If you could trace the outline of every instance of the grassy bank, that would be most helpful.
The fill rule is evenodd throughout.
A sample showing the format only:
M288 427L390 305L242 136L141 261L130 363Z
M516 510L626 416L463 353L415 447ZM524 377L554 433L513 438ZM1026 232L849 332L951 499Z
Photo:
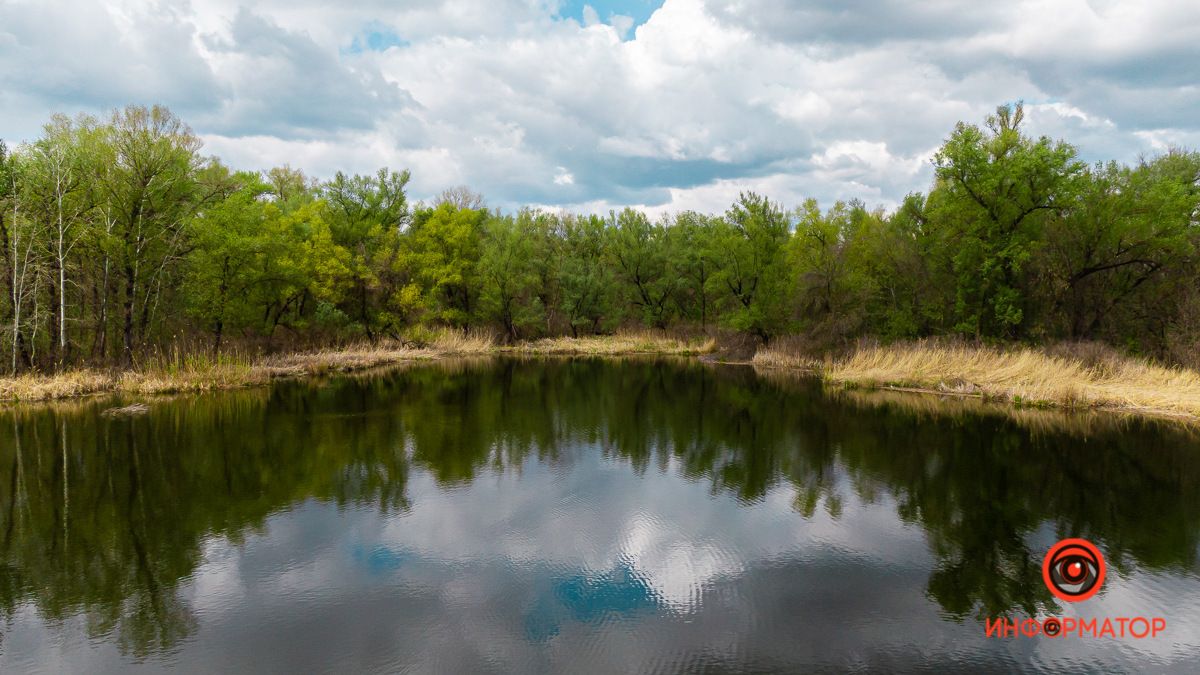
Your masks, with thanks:
M73 370L52 374L27 374L15 377L0 378L0 401L44 401L107 393L159 394L226 389L264 384L278 378L306 376L339 371L345 372L430 357L435 354L429 350L374 347L351 347L346 349L301 353L255 361L235 354L212 358L202 355L192 355L175 359L157 359L132 370L108 371L88 369Z
M562 337L537 340L506 347L505 351L523 354L544 355L585 355L608 356L643 354L676 355L698 355L715 351L716 343L712 338L683 339L648 333L619 333L611 336L590 336L578 338Z
M1026 348L1004 349L932 342L862 347L839 359L815 360L782 340L772 347L758 350L753 359L754 366L789 372L813 372L832 385L850 388L898 390L977 398L1029 407L1114 410L1200 420L1200 372L1166 367L1138 359L1123 357L1110 350L1084 349L1050 351ZM118 371L88 369L0 378L0 401L45 401L108 393L147 395L214 390L259 385L278 379L360 371L389 365L454 356L490 354L616 356L646 354L689 356L714 352L717 344L710 338L685 339L648 333L546 339L500 347L489 336L442 331L419 343L364 344L257 358L242 354L169 354L150 359L135 369Z
M812 370L831 384L905 390L963 396L972 396L1026 406L1077 409L1109 409L1165 416L1200 419L1200 372L1168 367L1110 352L1055 352L1026 348L1005 349L920 342L900 345L863 347L845 357L821 362L787 351L763 349L753 359L757 366Z
M227 389L265 384L276 379L351 372L415 361L447 357L508 352L533 355L554 354L598 355L612 356L634 354L689 355L711 351L714 346L712 340L685 340L649 334L626 334L552 339L501 347L485 334L440 331L418 344L385 343L356 345L264 357L255 357L235 352L214 356L202 353L160 355L131 370L76 369L52 374L31 373L13 377L0 377L0 401L46 401L109 393L149 395Z

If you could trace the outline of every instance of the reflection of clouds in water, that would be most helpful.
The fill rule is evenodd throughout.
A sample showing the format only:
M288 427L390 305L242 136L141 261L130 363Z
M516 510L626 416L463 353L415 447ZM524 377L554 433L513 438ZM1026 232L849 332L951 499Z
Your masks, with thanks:
M953 669L1011 670L1022 666L1087 668L1119 654L1141 659L1161 650L1158 670L1178 669L1197 649L1177 634L1180 645L1017 640L1003 643L984 639L977 621L945 622L923 592L930 562L921 530L899 526L889 503L848 503L839 528L822 513L807 521L790 511L789 488L779 486L756 505L711 509L707 486L666 471L625 478L631 487L600 500L578 492L564 513L561 500L594 473L568 477L528 465L522 479L490 476L446 494L424 479L414 480L414 511L382 522L376 510L310 502L269 519L265 531L234 547L215 538L206 545L206 559L184 591L193 601L204 595L202 628L175 654L155 655L141 665L153 670L169 664L183 670L283 672L335 671L351 662L363 671L510 672L620 672L738 668L910 670L938 662ZM39 647L29 663L63 665L63 671L123 672L129 668L114 648L45 636L24 638ZM1115 613L1164 601L1161 612L1183 627L1200 623L1185 598L1169 598L1149 574L1135 587L1115 582L1085 614ZM689 589L686 614L659 589L683 583L670 578L673 564ZM524 541L516 550L545 552L520 558L495 553L511 536ZM727 551L706 568L686 561L702 558L695 551ZM577 536L564 543L559 522L574 521ZM573 554L570 541L590 542L585 556ZM538 498L555 509L530 510ZM600 475L597 495L612 487ZM26 630L46 631L25 621Z
M199 620L199 630L143 664L192 670L321 671L353 666L363 671L515 672L737 669L964 669L1103 665L1125 667L1151 655L1166 671L1200 651L1187 629L1200 625L1200 612L1186 604L1196 575L1132 571L1076 611L1125 614L1151 607L1170 618L1171 640L1131 643L987 641L969 609L959 623L940 613L1012 591L992 574L1031 562L1040 589L1039 556L1067 522L1112 535L1115 549L1156 539L1142 519L1104 520L1102 507L1076 514L1077 492L1105 495L1102 506L1140 504L1138 483L1114 483L1115 471L1078 478L1071 453L1047 453L990 424L934 434L927 425L913 430L907 418L861 416L788 399L774 389L753 390L758 431L749 435L714 425L678 432L678 442L642 438L672 419L665 411L634 406L630 411L564 398L561 434L540 433L541 415L519 423L502 410L491 428L485 405L393 407L317 429L330 443L281 456L247 449L249 480L234 481L236 497L253 506L234 518L221 511L189 531L233 531L233 540L207 534L176 593ZM124 671L128 664L105 635L89 644L82 619L73 616L60 634L26 614L4 640L27 663L68 664L59 670ZM1167 534L1191 526L1187 483L1166 491ZM501 449L521 438L555 440L555 451L511 452ZM422 419L423 453L389 421ZM412 509L381 508L370 482L378 481ZM478 422L478 448L445 430ZM226 476L194 485L188 504L226 484ZM195 476L201 455L184 455L178 475ZM786 426L770 427L777 407L797 413ZM956 564L942 586L935 587L930 572ZM1173 546L1140 549L1187 561ZM174 526L162 528L156 541L174 546ZM366 407L356 389L345 408ZM1165 500L1154 499L1141 511L1161 510ZM407 392L404 401L442 400ZM1041 466L1039 457L1067 458Z
M885 556L894 564L910 564L914 556L925 557L925 545L916 526L898 526L890 499L867 505L850 500L840 519L856 523L852 529L821 512L810 519L801 518L792 508L793 488L780 485L754 505L736 505L734 496L718 492L714 498L707 482L681 478L675 465L634 476L622 460L604 460L595 448L582 447L569 459L579 470L563 473L541 463L527 462L519 472L482 475L470 484L445 492L424 474L413 475L409 484L414 507L409 514L389 518L379 530L373 513L355 530L368 540L446 560L474 560L497 557L519 564L561 565L587 572L602 572L628 561L667 604L679 611L692 611L701 589L717 579L739 576L749 561L791 555L808 550L838 551L845 556Z

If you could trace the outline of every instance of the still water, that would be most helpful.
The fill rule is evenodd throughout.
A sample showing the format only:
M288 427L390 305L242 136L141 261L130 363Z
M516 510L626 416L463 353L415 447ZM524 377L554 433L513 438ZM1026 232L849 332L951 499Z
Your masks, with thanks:
M113 400L3 411L0 421L0 672L122 672L171 668L189 672L593 672L1002 671L1023 670L1195 672L1200 661L1200 445L1195 432L1152 422L1037 412L1011 414L963 403L825 393L816 384L738 367L685 361L501 360L428 364L380 374L152 402L148 414L124 419L103 416ZM1168 629L1155 639L984 638L985 616L1162 616ZM1071 606L1053 599L1041 579L1045 549L1065 535L1096 541L1110 566L1099 596Z

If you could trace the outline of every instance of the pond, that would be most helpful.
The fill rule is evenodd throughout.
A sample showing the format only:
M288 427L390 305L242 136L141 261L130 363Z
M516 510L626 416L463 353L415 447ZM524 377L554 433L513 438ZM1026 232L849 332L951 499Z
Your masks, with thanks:
M500 359L430 363L379 373L153 401L143 416L105 417L114 400L11 409L0 412L0 672L122 672L173 668L193 672L690 672L1120 670L1193 671L1200 657L1200 447L1196 432L1174 425L1105 416L1003 410L926 398L825 392L813 381L686 360ZM988 618L1162 616L1167 628L1155 637L986 637ZM1098 596L1079 604L1055 600L1041 577L1046 549L1063 537L1085 537L1100 547L1109 568Z

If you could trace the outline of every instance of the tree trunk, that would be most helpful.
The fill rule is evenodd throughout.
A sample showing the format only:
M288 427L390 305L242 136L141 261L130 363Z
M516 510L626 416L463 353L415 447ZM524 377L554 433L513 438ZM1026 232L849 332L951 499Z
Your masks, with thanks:
M122 363L126 366L131 366L133 361L133 336L134 314L134 302L136 286L136 274L133 266L127 263L124 267L125 279L125 295L123 299L123 342Z

